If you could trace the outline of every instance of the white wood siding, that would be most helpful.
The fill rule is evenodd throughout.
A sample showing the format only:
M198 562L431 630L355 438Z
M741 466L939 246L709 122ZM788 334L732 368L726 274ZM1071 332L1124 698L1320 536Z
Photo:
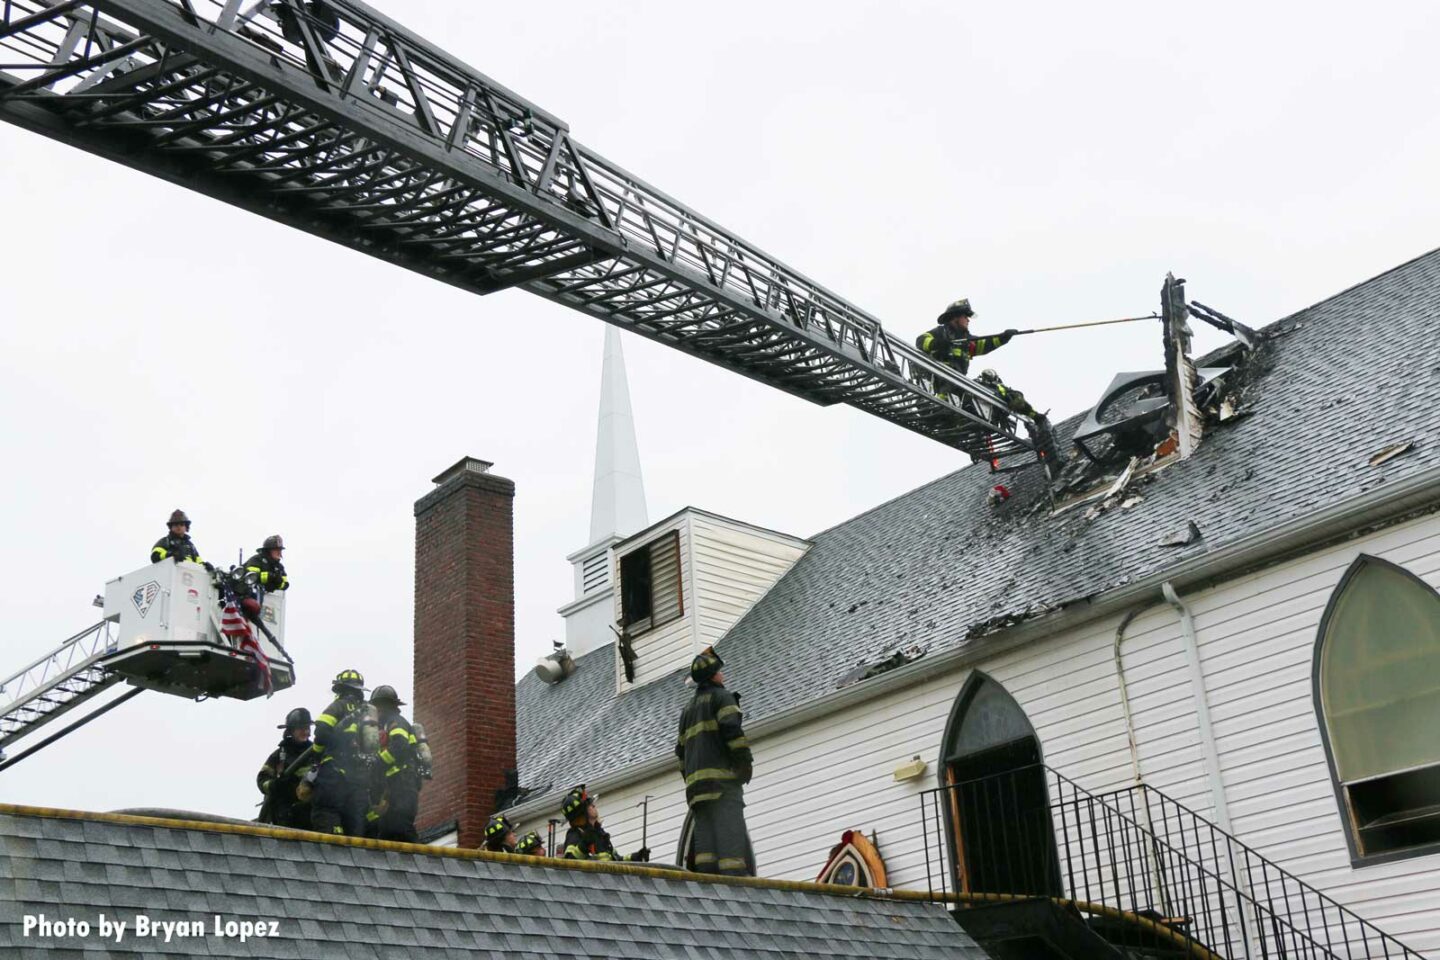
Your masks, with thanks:
M802 542L731 523L696 512L691 519L691 539L693 555L693 589L698 615L698 650L717 642L790 568L805 553L806 545Z
M680 567L684 614L678 619L637 636L633 641L637 657L635 683L626 683L617 649L617 687L621 692L665 676L687 665L698 651L716 642L774 585L809 548L806 542L689 509L667 524L646 534L645 539L625 544L613 565L613 605L615 622L621 618L620 557L679 530L680 536Z
M1440 585L1440 516L1428 516L1183 597L1194 614L1207 699L1214 727L1227 806L1238 838L1422 953L1440 951L1440 854L1357 868L1351 867L1313 705L1310 672L1319 619L1344 570L1362 551L1398 563L1432 585ZM752 741L757 778L746 791L748 820L762 876L812 880L845 828L874 832L894 886L923 887L926 879L918 794L937 784L938 755L946 721L969 670L958 670L821 719ZM1025 711L1040 739L1046 763L1096 793L1129 784L1133 771L1113 654L1117 615L997 656L976 665L1008 690ZM1194 721L1195 694L1181 646L1178 615L1164 604L1135 618L1126 631L1122 659L1135 725L1140 768L1146 781L1209 819L1215 815ZM613 791L601 800L607 827L625 852L640 845L640 799L651 794L649 845L657 859L672 863L685 812L680 776L669 773ZM917 753L930 767L919 781L894 783L893 769Z

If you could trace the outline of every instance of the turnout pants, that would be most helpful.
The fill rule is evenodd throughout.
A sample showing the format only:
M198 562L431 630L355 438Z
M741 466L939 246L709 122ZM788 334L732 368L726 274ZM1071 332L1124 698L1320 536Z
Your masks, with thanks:
M696 872L751 876L756 874L754 855L744 818L743 790L736 786L724 789L719 798L696 803L691 809L693 824L690 850L686 858Z
M354 782L331 763L321 765L311 802L311 828L318 832L351 836L363 836L365 829L365 814L369 807L368 790L363 782Z
M415 822L418 811L419 786L397 783L390 788L388 794L388 804L378 820L378 838L382 840L417 843L418 837Z

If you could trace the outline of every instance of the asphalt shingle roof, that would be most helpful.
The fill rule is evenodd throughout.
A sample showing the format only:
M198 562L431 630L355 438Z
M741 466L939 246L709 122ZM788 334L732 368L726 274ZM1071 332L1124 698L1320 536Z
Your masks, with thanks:
M984 960L985 954L939 905L611 873L376 849L319 840L279 839L243 826L237 834L179 827L167 821L113 822L0 809L0 955L15 957L182 955L257 958L512 958L657 958L807 958L832 955L919 960ZM201 921L205 935L136 940L135 919L140 913L152 921ZM216 914L224 921L278 919L280 936L241 939L213 934ZM91 924L89 937L25 935L24 917L42 915L51 922L73 919ZM130 924L123 941L105 943L99 936L99 915Z
M985 502L994 481L983 463L952 473L811 538L815 545L716 646L726 658L729 686L743 693L748 722L824 697L848 669L904 645L920 644L930 655L974 642L974 628L1003 617L1021 617L1103 593L1244 538L1440 465L1440 251L1433 251L1264 328L1262 345L1244 369L1246 416L1212 427L1191 460L1171 465L1134 489L1140 502L1090 518L1084 508L1055 516L1031 508L1042 495L1041 478L1030 470L1011 485L1017 496L997 511ZM517 686L518 746L522 784L557 788L662 756L673 747L673 724L688 695L680 672L617 698L613 685L613 644L581 657L577 674L553 687L528 674ZM1185 547L1162 546L1162 538L1192 520L1202 536ZM1413 450L1374 468L1369 458L1388 444L1414 440ZM1066 444L1079 416L1056 427Z

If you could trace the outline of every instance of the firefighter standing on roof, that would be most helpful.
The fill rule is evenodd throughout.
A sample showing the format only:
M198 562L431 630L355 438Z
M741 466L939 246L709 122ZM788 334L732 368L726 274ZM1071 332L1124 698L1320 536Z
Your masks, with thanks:
M365 712L363 676L356 670L347 669L339 672L331 686L337 697L318 718L315 735L316 752L319 756L312 805L312 828L318 832L356 836L363 834L368 801L367 765L362 758L361 728Z
M245 562L246 572L254 576L261 587L270 592L288 590L289 582L282 559L284 544L282 537L277 534L266 538L261 548Z
M308 709L296 708L289 712L280 728L285 731L278 747L269 757L257 775L257 785L266 798L261 820L275 825L307 830L311 828L311 786L305 779L312 767L311 735L312 719Z
M962 375L967 375L971 358L992 352L1005 345L1016 335L1017 331L1012 329L996 335L981 337L972 337L969 331L970 320L975 314L968 299L961 299L950 304L938 318L938 325L917 338L916 347ZM944 381L938 381L933 386L938 395L947 396L949 391Z
M692 660L691 676L698 688L682 714L675 751L685 780L686 798L694 821L689 851L685 852L687 865L696 872L755 876L754 856L744 817L743 786L751 781L753 757L741 725L740 696L724 688L723 660L709 647Z
M169 518L167 535L158 540L150 552L150 561L155 563L165 559L173 559L176 563L187 560L197 563L203 563L196 547L189 535L191 521L183 510L175 509Z
M564 840L563 857L569 859L612 861L621 860L636 862L649 862L650 849L644 847L628 856L618 856L608 833L602 826L599 812L594 800L582 784L570 790L562 804L562 813L570 825Z
M378 839L415 843L419 841L415 821L417 815L420 786L420 774L418 768L418 739L411 724L401 715L399 708L403 703L392 686L382 685L374 690L369 703L378 710L379 728L379 746L376 779L383 786L375 825Z

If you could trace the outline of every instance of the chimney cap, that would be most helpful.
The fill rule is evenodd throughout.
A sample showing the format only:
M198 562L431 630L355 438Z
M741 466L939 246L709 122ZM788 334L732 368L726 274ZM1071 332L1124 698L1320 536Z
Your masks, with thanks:
M487 473L494 463L467 455L432 479L436 485L442 485L450 480L467 472L481 474Z

